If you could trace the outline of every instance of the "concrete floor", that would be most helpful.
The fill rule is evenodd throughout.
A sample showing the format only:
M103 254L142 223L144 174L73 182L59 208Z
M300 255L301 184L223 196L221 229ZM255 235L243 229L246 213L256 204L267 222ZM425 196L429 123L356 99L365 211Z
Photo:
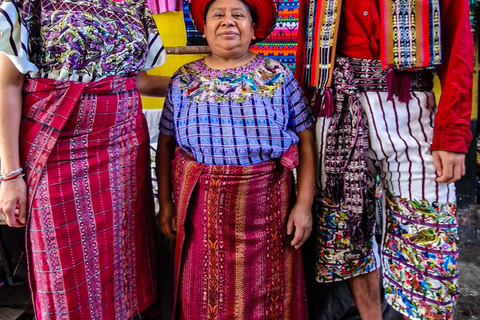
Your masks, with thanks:
M459 212L460 231L460 254L459 267L460 277L459 281L460 293L456 309L455 320L480 320L480 207L477 206L467 210Z

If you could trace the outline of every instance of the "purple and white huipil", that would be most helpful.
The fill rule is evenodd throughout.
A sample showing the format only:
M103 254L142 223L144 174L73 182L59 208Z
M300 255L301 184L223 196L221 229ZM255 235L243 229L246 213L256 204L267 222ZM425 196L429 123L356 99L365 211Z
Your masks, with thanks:
M310 127L314 121L314 117L307 103L302 90L289 69L279 62L258 56L244 66L219 71L208 67L203 59L189 63L181 67L172 77L165 101L165 105L159 127L161 134L175 136L180 147L193 155L198 162L213 165L249 165L280 158L289 147L299 141L297 134Z

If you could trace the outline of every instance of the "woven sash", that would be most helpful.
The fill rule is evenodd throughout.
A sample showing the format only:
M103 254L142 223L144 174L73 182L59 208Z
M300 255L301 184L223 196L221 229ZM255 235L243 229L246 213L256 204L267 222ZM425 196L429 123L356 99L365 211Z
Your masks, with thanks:
M382 25L381 54L382 68L387 69L405 70L423 68L432 68L441 63L440 18L439 0L379 0ZM308 14L306 24L305 49L305 70L303 74L303 83L304 87L316 88L323 92L324 88L331 86L337 36L340 22L342 0L308 0Z
M442 57L441 53L440 28L440 8L438 0L380 0L381 20L384 24L383 28L384 32L382 42L381 61L384 68L402 70L431 67L441 64Z
M306 41L304 84L307 87L325 88L331 84L331 77L333 70L333 64L335 56L336 39L338 32L339 21L341 13L341 6L342 0L310 0L308 7L308 15Z

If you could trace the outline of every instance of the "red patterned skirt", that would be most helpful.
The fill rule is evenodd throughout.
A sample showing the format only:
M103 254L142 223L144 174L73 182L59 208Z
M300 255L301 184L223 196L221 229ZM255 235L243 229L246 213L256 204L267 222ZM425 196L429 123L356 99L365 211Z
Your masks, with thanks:
M178 149L173 165L174 200L177 206L176 287L176 318L196 320L205 319L246 319L250 320L271 319L307 319L306 297L301 252L290 245L291 238L286 236L286 224L291 203L293 181L292 172L296 158L289 157L295 153L290 149L281 161L272 161L250 166L217 166L200 164Z
M150 174L149 139L147 125L141 110L141 102L134 78L110 77L93 83L61 82L43 79L27 80L24 89L25 94L20 136L21 159L26 172L28 191L29 219L27 226L27 246L30 280L37 319L131 319L153 303L155 298L152 238L154 228L153 201Z

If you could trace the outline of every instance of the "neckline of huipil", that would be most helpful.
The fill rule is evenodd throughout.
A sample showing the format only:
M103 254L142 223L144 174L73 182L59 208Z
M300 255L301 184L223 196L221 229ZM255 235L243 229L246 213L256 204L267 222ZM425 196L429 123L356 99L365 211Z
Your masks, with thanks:
M256 55L252 60L241 66L222 70L209 67L206 63L204 58L199 61L199 70L202 74L206 75L215 76L219 76L238 75L250 73L258 68L264 61L264 57L260 56L261 55Z

